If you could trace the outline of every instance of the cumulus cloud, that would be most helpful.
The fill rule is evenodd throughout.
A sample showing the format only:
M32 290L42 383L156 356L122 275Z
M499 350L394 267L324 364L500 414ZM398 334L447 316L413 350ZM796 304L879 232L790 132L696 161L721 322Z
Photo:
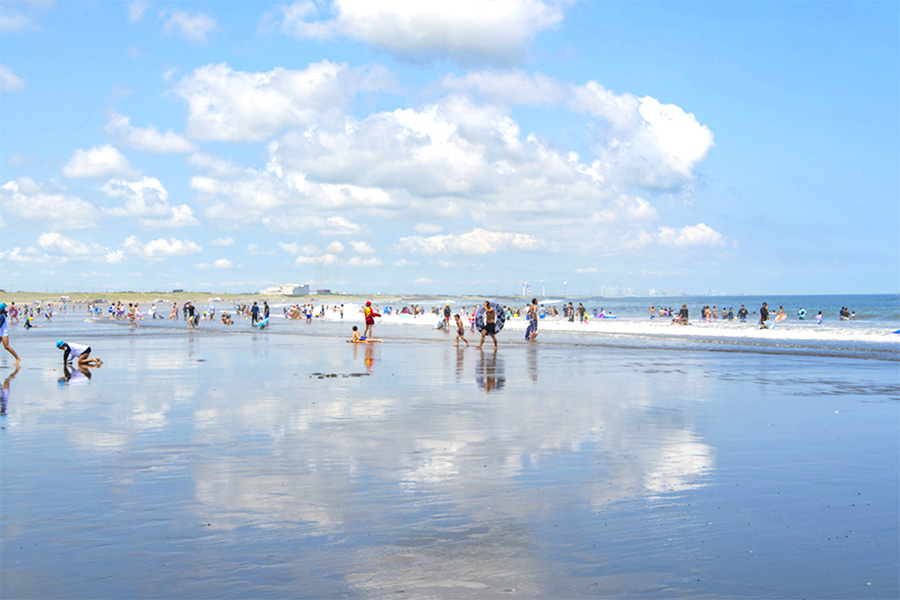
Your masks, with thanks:
M344 252L345 248L341 242L337 241L332 241L326 248L326 252L335 254L339 254Z
M711 247L724 245L725 241L723 236L718 232L703 223L692 226L686 226L679 229L668 227L660 227L658 237L659 243L666 246L681 247L693 247L702 246Z
M333 17L316 20L323 5L307 1L297 2L281 9L281 32L299 39L328 40L340 35L362 41L377 49L384 50L400 60L419 62L437 59L448 59L467 65L483 63L509 64L521 61L526 55L536 35L559 24L564 17L560 3L537 0L461 0L451 3L398 0L391 2L372 2L368 0L334 0L330 6Z
M222 258L218 259L212 263L199 263L195 266L200 269L229 269L233 267L233 263L228 259Z
M358 267L372 267L380 265L381 261L375 257L367 257L355 256L350 258L347 262L348 265Z
M376 251L372 246L365 242L350 242L350 245L356 253L361 254L374 254Z
M199 225L199 221L194 217L192 209L187 205L171 206L168 201L168 193L158 179L146 176L136 180L111 179L101 189L112 198L125 198L125 204L105 211L108 214L139 219L140 225L146 228L163 227L169 228Z
M214 239L209 243L213 246L220 247L225 247L233 245L235 242L234 238L228 237L223 238L218 238Z
M0 91L5 92L18 92L23 90L26 85L25 80L15 74L11 68L5 65L0 64Z
M575 273L580 274L591 274L596 273L598 272L598 268L594 267L588 267L584 268L579 268L575 269Z
M340 123L344 111L357 91L383 88L390 84L380 70L352 69L345 65L324 60L301 70L277 68L267 72L249 72L235 71L227 64L212 64L199 68L182 78L173 89L188 105L187 133L192 138L202 140L245 142L259 141L270 137L287 128Z
M231 177L239 175L242 171L241 167L230 160L212 156L201 153L196 153L189 156L187 162L190 166L215 175L225 177Z
M143 128L133 127L130 122L130 117L111 111L108 118L108 122L105 129L117 142L139 150L162 153L189 153L195 150L194 145L186 139L170 130L162 133L154 126Z
M115 176L130 176L136 173L125 156L117 149L109 144L86 150L78 148L72 157L62 169L62 175L71 178L82 178L86 177L101 178Z
M66 187L56 184L39 184L29 178L20 178L14 181L9 181L0 188L0 206L12 213L25 220L49 223L54 230L65 231L96 227L100 213L94 205L76 196L65 194Z
M422 234L427 235L434 234L438 233L442 231L442 226L434 224L428 223L417 223L414 227L415 231Z
M606 176L607 181L617 180L623 183L665 188L682 185L694 178L693 169L703 160L714 145L713 133L697 121L696 116L675 105L665 104L650 96L638 97L628 93L616 94L594 80L581 85L560 81L540 73L513 72L475 72L460 76L450 75L444 78L443 84L446 89L469 94L488 102L506 105L530 105L563 106L573 112L603 119L595 127L595 150L599 158L594 167Z
M188 135L200 139L250 141L281 135L267 145L268 161L263 169L245 169L229 161L195 153L187 161L199 171L190 181L207 218L224 226L258 227L275 232L313 231L323 236L358 238L371 218L408 219L418 235L406 239L417 252L458 236L440 236L440 222L466 222L487 232L502 223L503 229L527 235L549 249L612 252L639 248L662 239L651 225L660 218L652 202L656 193L691 193L697 167L713 146L712 133L687 111L653 98L613 93L595 81L577 85L538 74L482 72L444 80L446 96L415 107L377 112L358 118L343 113L360 87L335 84L351 69L323 61L298 71L236 72L226 65L209 65L193 72L178 83L178 93L188 102ZM591 136L593 155L584 156L522 130L512 111L515 104L539 105L582 117ZM244 93L264 108L250 110L237 101Z
M200 253L202 249L199 245L192 241L178 239L176 238L160 238L143 244L136 236L130 236L125 241L123 245L125 251L131 254L138 256L147 260L158 260L171 257L191 255Z
M316 256L299 256L295 259L295 263L299 265L330 265L338 263L340 259L336 255L328 253Z
M121 251L115 251L93 242L85 243L63 235L57 232L45 232L38 237L38 245L45 251L47 256L51 256L58 261L66 261L70 259L76 259L113 264L121 261L122 257Z
M206 44L209 33L216 29L217 25L216 21L211 17L202 13L190 14L185 11L177 10L173 10L168 13L164 12L162 16L166 19L163 25L163 34L174 34L182 37L186 40L193 43Z
M438 235L429 237L417 236L404 237L399 240L398 245L401 250L414 253L431 254L472 254L481 255L513 250L527 250L534 249L538 244L538 240L528 234L497 232L476 228L470 232L459 234Z

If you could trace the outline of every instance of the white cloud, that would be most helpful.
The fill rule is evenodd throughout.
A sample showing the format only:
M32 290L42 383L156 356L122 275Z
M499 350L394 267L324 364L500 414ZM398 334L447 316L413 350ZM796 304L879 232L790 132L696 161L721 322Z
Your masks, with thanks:
M145 13L148 8L148 3L144 0L135 0L128 3L128 16L130 24L135 24L143 19Z
M368 257L366 258L358 256L355 256L350 258L347 262L348 265L358 267L371 267L380 265L381 261L375 257Z
M62 235L56 232L44 232L38 238L38 245L46 252L45 256L52 257L54 261L60 261L64 262L73 259L114 264L122 261L123 257L122 251L113 251L94 242L85 243Z
M362 228L357 224L353 223L343 216L332 216L325 219L325 227L319 232L323 235L344 235L346 236L358 234Z
M187 153L192 152L196 149L193 144L171 130L161 133L156 127L138 128L131 125L129 117L111 110L105 129L117 142L139 150L162 153Z
M124 248L128 253L133 254L148 260L157 260L177 256L183 256L200 253L202 249L199 245L191 241L172 238L161 238L142 244L136 236L130 236L123 244Z
M239 175L242 171L241 167L235 164L233 161L219 158L200 153L190 155L187 161L189 165L212 174L224 177L230 177Z
M414 230L418 233L425 235L429 235L438 233L442 231L442 226L434 224L426 223L419 223L415 225Z
M72 157L62 169L62 175L71 178L80 178L87 177L100 178L114 176L130 176L135 174L126 157L114 147L110 145L104 145L87 150L77 149Z
M88 257L93 257L99 254L105 254L107 251L96 243L86 244L64 236L57 232L48 232L41 234L38 238L38 245L46 251L50 252L54 252L70 256L83 258Z
M376 251L372 246L365 242L350 242L350 246L354 249L353 250L359 254L374 254Z
M225 269L232 268L233 264L230 260L223 258L214 261L213 268L220 269Z
M178 10L172 10L163 26L163 34L175 34L179 35L189 42L196 43L205 44L209 33L216 29L217 25L215 20L211 17L202 13L190 14L184 11Z
M564 16L559 3L536 0L458 0L452 3L409 0L396 0L392 2L372 2L368 0L335 0L331 5L335 17L316 21L317 5L310 2L297 2L283 9L282 32L300 39L328 40L339 34L363 41L375 48L384 50L402 60L419 61L437 59L451 59L463 64L490 63L508 64L521 61L526 55L536 35L559 24Z
M336 125L342 121L344 111L357 91L361 89L377 89L388 85L378 70L350 69L347 65L325 61L310 64L305 70L292 70L279 67L267 72L251 72L235 71L226 64L212 64L196 69L179 81L174 90L188 105L187 134L194 139L223 141L248 142L264 140L289 127Z
M45 11L53 7L53 1L13 2L0 2L0 33L17 33L25 31L40 31L41 29L38 23Z
M299 265L311 264L314 265L331 265L339 262L339 258L333 254L322 254L324 255L312 256L299 256L295 259L295 263Z
M137 180L110 179L101 189L110 196L116 198L122 198L126 200L124 205L116 208L105 210L108 214L127 217L138 218L141 226L148 228L161 227L171 228L198 225L199 221L194 217L192 209L187 205L171 206L168 201L168 193L159 180L155 178L146 176Z
M574 272L578 274L591 274L596 273L598 272L598 268L594 267L587 267L585 268L577 268Z
M470 232L461 234L438 235L429 237L415 236L400 238L398 245L401 250L414 253L433 254L472 254L481 255L513 250L528 250L533 249L538 245L538 241L529 234L497 232L476 228Z
M218 238L214 239L209 243L213 246L218 247L225 247L233 245L236 241L230 237L226 237L224 238Z
M665 188L683 185L693 179L693 168L703 160L714 145L713 136L709 129L698 122L695 116L672 104L665 104L650 96L639 98L629 93L616 94L594 80L581 85L557 80L540 73L531 74L516 72L473 72L461 77L451 75L444 78L443 84L447 89L474 95L487 101L509 105L533 105L564 106L575 113L602 118L604 122L597 126L595 148L599 159L596 166L608 181L620 181L626 186L633 184Z
M25 80L15 74L11 68L5 65L0 64L0 91L5 92L18 92L23 90L26 86Z
M99 212L94 205L75 196L65 194L66 186L56 185L41 185L28 178L20 178L14 181L9 181L0 188L0 206L25 220L49 223L54 230L65 231L96 227Z
M659 243L666 246L687 247L707 246L708 247L724 245L725 241L723 236L718 232L703 223L692 226L686 226L679 229L668 227L660 227L658 237Z
M432 279L424 277L421 277L414 280L414 283L421 284L427 284L432 283L435 281Z
M326 252L334 254L339 254L345 251L345 247L341 242L337 241L332 241L326 248Z

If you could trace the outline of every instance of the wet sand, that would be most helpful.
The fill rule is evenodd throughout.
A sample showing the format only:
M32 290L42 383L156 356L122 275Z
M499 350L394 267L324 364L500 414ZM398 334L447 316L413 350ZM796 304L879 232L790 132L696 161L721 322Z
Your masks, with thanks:
M558 344L501 344L500 351L453 348L452 337L352 346L323 328L315 335L165 331L83 336L107 362L88 380L60 381L59 356L47 335L29 337L19 328L11 340L24 362L9 384L9 400L0 423L0 569L2 598L274 598L741 597L894 598L900 594L900 431L900 390L895 362L824 357L593 347ZM2 357L0 380L13 374L10 357Z

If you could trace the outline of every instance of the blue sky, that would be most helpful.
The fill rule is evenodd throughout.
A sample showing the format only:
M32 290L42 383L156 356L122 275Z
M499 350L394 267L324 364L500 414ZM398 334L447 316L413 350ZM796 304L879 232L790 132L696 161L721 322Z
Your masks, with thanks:
M516 294L530 281L534 292L585 294L615 287L635 293L892 293L900 290L900 7L897 2L602 2L519 0L437 2L339 0L294 2L3 2L0 15L0 288L11 290L199 290L243 293L286 282L357 293Z

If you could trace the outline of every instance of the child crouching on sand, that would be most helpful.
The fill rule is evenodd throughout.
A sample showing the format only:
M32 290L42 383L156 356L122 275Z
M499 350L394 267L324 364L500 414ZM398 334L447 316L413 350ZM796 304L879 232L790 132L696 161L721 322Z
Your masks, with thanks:
M86 367L98 367L102 366L103 362L100 358L90 358L91 347L85 345L73 343L67 343L61 340L57 342L57 348L64 351L63 358L63 364L65 365L72 362L70 358L75 359L76 366L79 368Z

